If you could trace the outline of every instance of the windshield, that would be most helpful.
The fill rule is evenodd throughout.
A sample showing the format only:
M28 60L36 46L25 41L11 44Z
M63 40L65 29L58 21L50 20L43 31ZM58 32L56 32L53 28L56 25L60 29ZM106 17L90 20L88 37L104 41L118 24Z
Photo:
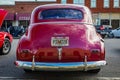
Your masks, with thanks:
M40 19L77 19L81 20L83 17L82 11L74 9L50 9L42 11L40 15Z

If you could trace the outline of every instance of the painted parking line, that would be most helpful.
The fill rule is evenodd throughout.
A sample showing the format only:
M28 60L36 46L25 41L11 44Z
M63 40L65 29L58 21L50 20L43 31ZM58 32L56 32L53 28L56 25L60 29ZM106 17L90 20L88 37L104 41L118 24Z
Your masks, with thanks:
M80 80L120 80L120 77L83 77L85 78L80 78Z
M81 78L80 76L79 80L120 80L120 77L83 77ZM27 78L23 78L11 77L0 77L0 80L42 80L37 78L37 79L32 78L34 79ZM64 80L64 78L62 79ZM74 78L72 79L74 80Z
M33 78L34 79L27 78L23 78L11 77L0 77L0 80L37 80L39 79L35 79Z
M96 79L101 80L120 80L120 77L99 77Z

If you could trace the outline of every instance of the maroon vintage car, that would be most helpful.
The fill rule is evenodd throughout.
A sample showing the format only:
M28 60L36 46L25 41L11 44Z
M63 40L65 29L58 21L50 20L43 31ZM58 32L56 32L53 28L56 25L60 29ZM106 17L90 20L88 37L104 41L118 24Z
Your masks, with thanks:
M30 24L27 31L25 35L23 35L19 42L17 49L16 55L17 59L15 62L15 66L23 68L26 72L33 71L37 71L44 70L51 71L49 70L57 71L55 70L62 71L74 71L78 70L82 71L99 72L102 66L106 65L105 56L104 40L97 34L95 28L92 23L91 13L87 7L78 5L68 4L50 4L48 5L44 5L36 7L32 12Z
M9 33L2 31L0 31L0 54L4 54L2 55L8 54L11 48L11 43L13 38L12 37ZM2 23L4 19L7 14L7 11L3 9L0 9L0 27L1 29Z

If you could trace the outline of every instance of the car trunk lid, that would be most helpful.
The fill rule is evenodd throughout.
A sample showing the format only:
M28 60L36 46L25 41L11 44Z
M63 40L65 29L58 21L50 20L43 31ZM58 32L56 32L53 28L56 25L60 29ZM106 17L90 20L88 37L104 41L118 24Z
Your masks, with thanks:
M36 50L35 53L35 55L38 55L36 56L40 58L36 58L36 60L41 61L50 62L48 61L59 62L57 61L69 62L69 61L71 62L84 60L84 56L87 54L89 54L86 48L87 46L88 41L87 40L87 28L85 24L76 23L78 24L71 23L71 24L64 23L60 24L38 24L33 26L35 27L32 27L31 32L30 31L31 35L32 45L31 43L32 48L35 48L32 50ZM52 41L53 40L55 41Z
M34 54L35 58L35 61L40 62L77 62L84 61L85 57L87 57L88 61L93 61L100 60L100 52L98 53L91 54L91 49L99 49L100 51L99 43L90 42L93 41L89 39L88 36L89 29L90 25L85 24L81 23L76 23L72 22L68 24L69 23L63 22L61 24L55 23L39 23L32 25L31 26L28 32L27 37L28 39L29 37L29 42L28 47L30 51L31 54L20 54L21 58L21 60L25 60L32 61L33 57ZM26 49L23 42L21 49ZM68 41L69 42L66 44L63 43L67 42L66 40L65 42L64 40L65 38L69 40ZM54 41L52 41L53 36L55 38ZM59 46L56 46L55 44L57 44L58 45L58 43L60 44ZM51 43L54 42L56 43L54 44ZM61 44L65 44L63 46ZM57 39L58 41L55 40Z

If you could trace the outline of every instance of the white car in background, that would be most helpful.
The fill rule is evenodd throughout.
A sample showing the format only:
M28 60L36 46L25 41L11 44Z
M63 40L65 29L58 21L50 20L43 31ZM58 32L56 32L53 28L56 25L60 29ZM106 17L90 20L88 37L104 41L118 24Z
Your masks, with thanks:
M110 32L110 36L113 37L120 37L120 27L119 27L115 29Z

